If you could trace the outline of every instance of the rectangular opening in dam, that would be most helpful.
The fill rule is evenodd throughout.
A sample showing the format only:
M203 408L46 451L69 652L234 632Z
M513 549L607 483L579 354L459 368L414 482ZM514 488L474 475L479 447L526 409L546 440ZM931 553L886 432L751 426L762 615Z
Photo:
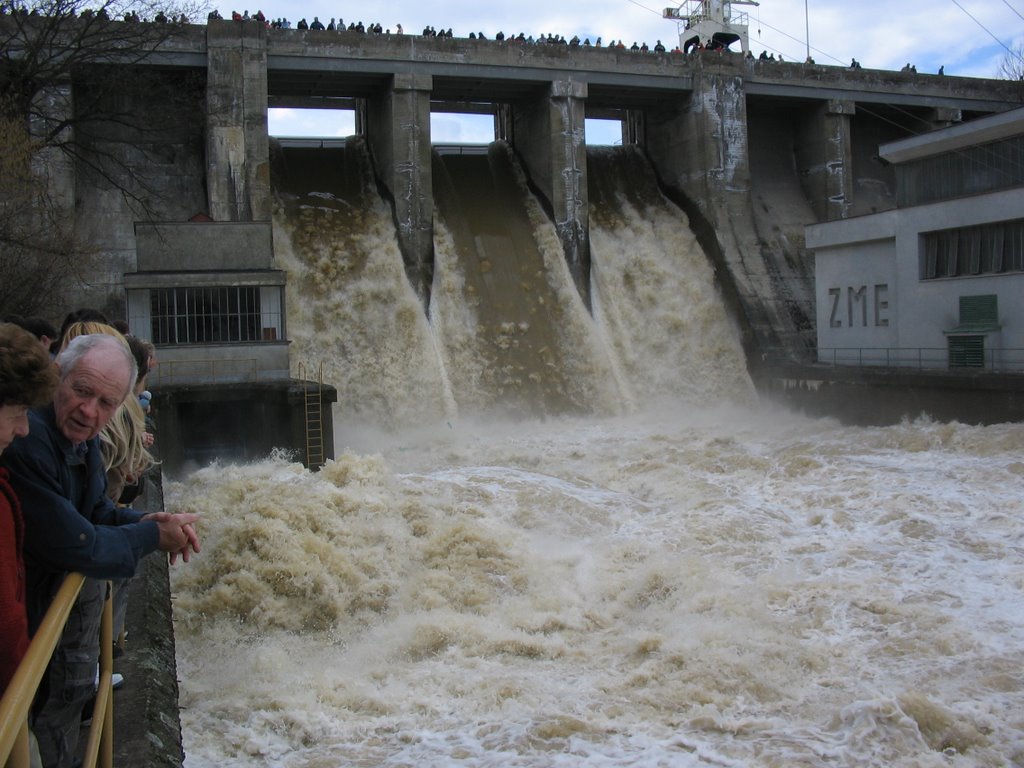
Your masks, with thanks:
M288 108L268 108L268 132L270 136L280 137L323 138L339 138L355 135L355 111L350 109L310 109Z
M585 126L586 144L591 146L622 145L622 121L617 119L585 118Z
M494 118L492 114L480 114L445 112L431 112L431 144L441 143L465 145L470 144L490 144L495 138Z
M275 137L304 138L341 138L354 135L356 131L356 112L349 109L306 109L286 107L268 108L268 134ZM431 116L431 144L487 145L494 140L494 117L490 114L477 114L446 112L433 112ZM587 118L585 122L586 143L592 146L622 145L622 121L615 119Z

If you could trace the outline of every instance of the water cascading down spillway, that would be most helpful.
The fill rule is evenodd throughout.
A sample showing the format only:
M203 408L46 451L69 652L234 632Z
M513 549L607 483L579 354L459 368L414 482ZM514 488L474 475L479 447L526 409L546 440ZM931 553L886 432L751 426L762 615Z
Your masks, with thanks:
M716 291L713 273L689 229L685 215L661 195L648 162L635 147L589 149L594 315L589 315L573 285L555 229L532 194L509 146L494 142L486 153L434 155L435 263L429 322L406 280L390 209L378 194L364 142L351 139L343 149L285 149L275 159L275 251L289 277L289 323L293 361L325 362L325 379L339 389L338 420L397 427L489 413L510 418L620 412L659 397L747 396L751 393L737 333Z

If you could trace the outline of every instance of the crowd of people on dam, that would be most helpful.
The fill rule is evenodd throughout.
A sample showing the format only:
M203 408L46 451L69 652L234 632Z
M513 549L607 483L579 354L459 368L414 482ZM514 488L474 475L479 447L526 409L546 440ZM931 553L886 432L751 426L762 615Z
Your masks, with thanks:
M252 14L247 10L241 12L231 11L230 20L245 22L254 21L265 24L268 28L306 31L351 32L374 35L405 35L403 26L399 23L393 28L385 28L379 23L364 24L362 20L346 24L343 18L330 18L326 24L315 15L310 23L305 16L295 22L283 17L270 20L259 10ZM491 38L483 31L469 33L464 39L542 45L562 45L572 48L587 47L661 53L669 51L659 39L653 46L635 41L629 47L621 39L609 41L606 45L600 35L592 42L589 37L581 39L577 34L568 39L561 35L548 33L535 37L522 32L507 35L502 31L496 32ZM452 27L438 29L432 25L426 25L419 35L428 38L455 38ZM213 21L225 18L215 9L209 13L208 20ZM672 52L681 53L677 45ZM707 47L712 48L712 43L708 40Z
M567 39L564 35L547 33L535 37L524 32L509 34L499 30L490 37L483 31L471 31L463 39L530 45L559 45L571 48L606 49L641 53L698 55L707 52L722 54L732 52L728 46L712 39L691 41L682 49L678 44L669 49L658 39L652 47L646 42L633 41L631 45L626 45L622 39L613 39L607 42L599 35L593 41L588 37L581 38L577 35ZM303 31L354 32L359 34L382 35L405 35L403 27L400 23L393 28L385 28L379 23L364 24L362 20L346 24L342 18L331 18L325 25L316 15L310 23L304 16L293 25L292 21L283 17L270 20L259 10L252 14L245 10L241 12L232 11L230 18L235 21L256 21L275 29L294 29ZM426 38L456 38L451 27L439 29L431 25L426 25L419 35ZM749 62L771 63L784 61L782 56L763 51L756 59L751 51L747 50L744 55ZM210 21L224 18L215 9L207 16ZM900 72L917 74L916 67L909 64ZM853 70L862 68L860 63L854 58L848 68ZM815 66L815 62L809 55L803 64ZM940 67L938 75L944 75L944 67Z
M89 719L99 680L100 622L109 582L113 591L115 657L125 650L124 624L130 583L143 557L158 550L167 554L172 564L200 550L194 513L140 512L130 506L139 499L156 464L147 378L157 361L154 345L131 334L127 324L86 309L68 313L59 331L44 319L5 316L0 324L0 684L6 690L67 573L78 572L86 577L42 680L29 716L31 764L51 768L71 768L76 764L80 729ZM120 675L113 676L115 690L125 681Z
M524 32L509 35L500 30L489 37L484 31L471 31L462 39L491 41L499 43L534 45L557 45L572 48L601 49L623 51L640 54L678 54L692 56L708 53L736 53L727 46L711 39L688 41L685 47L675 45L670 49L658 39L652 47L646 42L633 41L629 46L620 38L605 42L600 35L593 40L575 35L569 38L559 34L545 33L535 37ZM342 17L331 17L326 23L316 16L310 21L304 16L296 22L284 17L268 19L261 9L252 13L248 9L241 11L233 10L228 17L231 21L259 23L274 29L306 31L345 32L372 35L406 35L401 23L386 28L379 22L365 23L361 20L346 23ZM419 35L426 38L456 38L452 28L426 25ZM748 63L769 64L783 61L782 55L764 51L756 58L748 49L744 55ZM38 14L38 10L29 10L22 4L9 1L0 3L0 15L15 13L30 15ZM183 14L172 18L158 10L151 21L158 23L189 24L190 20ZM136 23L150 21L134 11L124 14L123 21ZM217 9L208 12L207 21L220 21L226 19ZM905 74L917 74L917 67L908 63L900 71ZM861 69L861 64L854 58L847 69ZM94 12L98 17L107 18L105 9ZM93 10L85 9L80 16L93 16ZM814 59L808 56L804 65L815 65ZM936 74L940 76L945 74L943 65Z

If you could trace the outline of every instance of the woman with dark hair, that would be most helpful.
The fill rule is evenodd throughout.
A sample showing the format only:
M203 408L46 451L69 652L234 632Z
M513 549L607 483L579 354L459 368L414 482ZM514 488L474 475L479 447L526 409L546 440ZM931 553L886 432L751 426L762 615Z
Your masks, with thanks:
M58 372L50 357L33 334L13 324L0 324L0 454L17 436L28 434L29 425L27 413L29 408L49 402L58 383ZM5 690L29 644L25 588L25 571L22 553L24 526L20 504L9 483L6 469L0 468L0 685Z

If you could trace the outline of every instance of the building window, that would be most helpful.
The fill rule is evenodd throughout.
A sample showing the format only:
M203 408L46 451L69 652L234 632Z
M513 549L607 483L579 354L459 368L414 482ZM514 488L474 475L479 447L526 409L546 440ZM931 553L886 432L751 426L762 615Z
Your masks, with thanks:
M282 339L280 288L255 286L218 286L150 289L149 296L151 339L155 344L176 345L234 343L249 343Z
M927 279L1024 271L1024 219L924 233L921 236L921 279Z
M962 149L904 163L896 167L897 191L897 206L903 207L1006 189L1024 184L1024 137L1018 136Z

